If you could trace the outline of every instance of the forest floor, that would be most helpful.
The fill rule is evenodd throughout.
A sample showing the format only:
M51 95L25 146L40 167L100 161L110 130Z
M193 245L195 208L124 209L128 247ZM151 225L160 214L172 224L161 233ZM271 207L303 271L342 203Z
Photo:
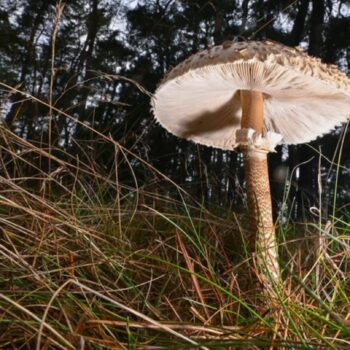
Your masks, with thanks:
M296 223L286 218L276 221L280 259L284 283L276 291L275 309L255 290L249 288L253 264L245 246L245 213L235 213L232 208L215 207L207 208L197 202L179 186L112 140L116 150L115 171L110 175L103 175L93 160L79 163L67 160L68 155L43 148L17 137L3 127L1 131L4 173L0 182L0 349L269 349L350 349L349 242L350 219L344 215L333 216L328 223L318 219L313 222ZM131 163L136 160L142 164L147 185L139 185ZM24 168L36 169L35 175L26 177ZM117 173L122 162L124 174Z

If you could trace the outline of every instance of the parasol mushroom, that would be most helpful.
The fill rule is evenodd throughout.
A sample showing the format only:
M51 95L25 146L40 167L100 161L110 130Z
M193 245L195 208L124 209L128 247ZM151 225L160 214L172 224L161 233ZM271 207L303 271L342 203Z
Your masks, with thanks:
M273 293L274 284L280 282L280 275L274 226L272 216L271 199L268 172L267 154L274 151L277 144L296 144L308 142L329 131L349 118L350 92L350 79L335 66L323 64L318 58L311 57L298 48L291 48L272 41L259 42L255 41L239 42L226 41L222 45L216 46L193 55L168 72L156 91L152 101L152 106L155 117L163 127L176 136L185 138L201 144L227 150L238 149L243 152L250 225L253 236L250 240L251 248L256 253L259 270L258 277L266 291Z

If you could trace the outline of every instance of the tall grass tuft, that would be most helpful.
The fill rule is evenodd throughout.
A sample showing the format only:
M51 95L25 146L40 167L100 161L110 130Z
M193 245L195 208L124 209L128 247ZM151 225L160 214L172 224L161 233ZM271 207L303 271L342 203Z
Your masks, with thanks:
M279 246L284 285L279 291L278 310L264 309L257 302L256 291L245 288L251 277L249 257L245 248L246 214L231 213L230 209L203 206L176 184L141 158L112 139L87 126L114 150L114 170L107 174L86 151L84 159L79 159L57 147L35 143L20 137L1 124L0 131L1 163L0 198L0 348L9 349L234 349L350 349L349 270L349 215L337 216L336 209L331 220L302 223L280 220L278 228ZM141 167L144 180L141 185L132 166L136 163ZM71 117L51 106L51 113Z

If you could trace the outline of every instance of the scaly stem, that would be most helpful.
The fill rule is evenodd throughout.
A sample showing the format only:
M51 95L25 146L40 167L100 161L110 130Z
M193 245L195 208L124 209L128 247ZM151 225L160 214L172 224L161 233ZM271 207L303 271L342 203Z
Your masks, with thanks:
M258 269L258 278L263 288L263 292L269 296L274 295L274 283L276 287L279 282L280 275L274 225L273 226L271 197L268 170L267 152L254 148L254 146L247 145L242 147L244 159L244 165L247 188L247 194L251 237L248 237L251 252L254 252L257 258L256 262ZM257 133L262 134L264 125L264 119L263 111L264 105L263 96L261 92L241 90L242 117L241 128L254 129Z

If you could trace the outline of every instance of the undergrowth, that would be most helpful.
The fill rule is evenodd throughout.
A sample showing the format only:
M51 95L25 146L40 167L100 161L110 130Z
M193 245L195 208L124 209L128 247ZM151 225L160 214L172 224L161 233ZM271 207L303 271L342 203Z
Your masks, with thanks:
M106 175L92 159L78 160L58 149L49 149L20 138L3 126L1 130L0 229L0 349L215 349L346 349L350 348L349 269L349 218L345 214L324 223L308 223L278 222L279 249L284 285L278 292L278 311L264 308L264 303L256 302L256 290L247 288L252 273L250 257L245 248L245 214L238 215L225 208L206 208L150 165L106 136L104 142L113 144L115 151L115 171ZM131 163L135 161L142 165L147 180L146 184L139 185ZM122 177L117 169L125 169Z

